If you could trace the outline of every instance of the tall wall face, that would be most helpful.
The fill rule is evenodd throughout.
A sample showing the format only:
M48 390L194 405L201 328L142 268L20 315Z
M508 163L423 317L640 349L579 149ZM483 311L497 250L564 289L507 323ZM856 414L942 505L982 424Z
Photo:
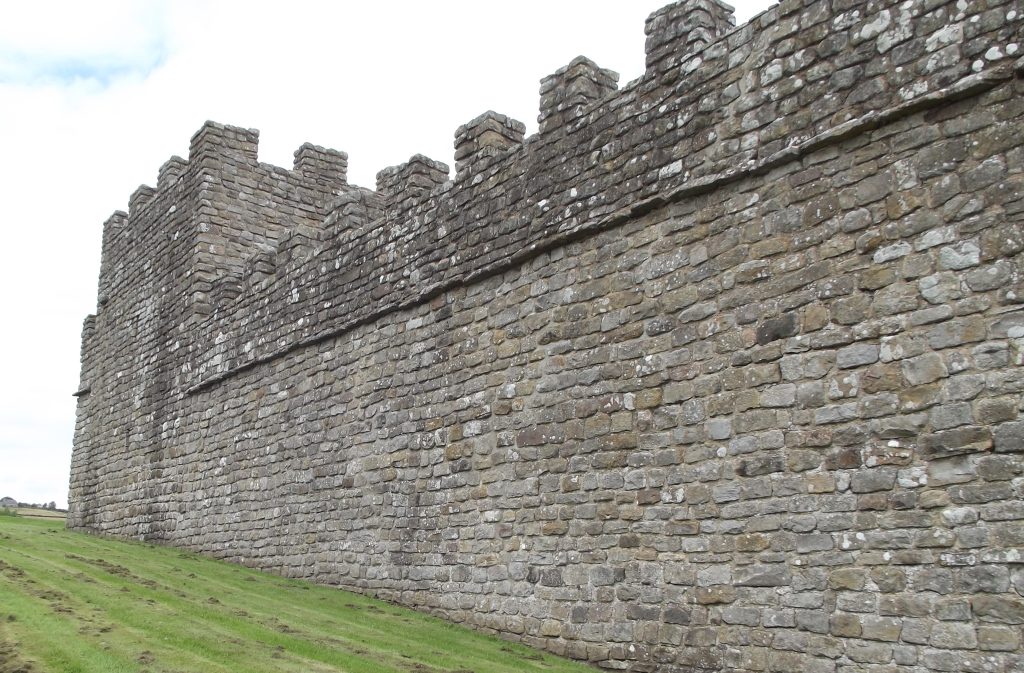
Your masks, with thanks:
M154 499L161 493L179 493L181 486L162 479L162 461L179 450L172 439L183 418L176 378L188 365L186 357L198 325L209 321L216 306L230 301L242 291L242 278L254 282L277 255L286 255L293 241L322 229L328 203L341 194L359 191L345 184L345 155L306 144L297 151L293 172L256 162L257 132L208 123L192 139L189 161L173 156L159 171L157 189L141 185L131 197L129 213L115 212L104 226L98 313L85 319L82 346L82 372L69 498L69 526L158 536L159 519L153 516Z
M180 545L253 566L375 594L611 668L645 671L1008 671L1021 669L1024 620L1024 368L1024 111L1019 8L1011 3L786 3L733 31L720 5L700 1L661 10L648 22L648 74L616 92L614 75L581 58L544 81L540 133L522 143L522 128L500 115L486 115L458 129L456 178L424 156L381 174L377 193L289 172L223 152L210 166L192 156L174 192L161 189L128 230L160 231L150 255L113 247L100 286L116 288L86 326L70 526ZM205 235L260 243L210 247ZM244 131L212 126L222 137L247 139Z

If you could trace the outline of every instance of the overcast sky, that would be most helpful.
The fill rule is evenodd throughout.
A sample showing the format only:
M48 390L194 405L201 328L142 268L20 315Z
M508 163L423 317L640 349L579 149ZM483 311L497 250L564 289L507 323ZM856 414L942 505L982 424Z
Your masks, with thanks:
M525 122L528 135L536 130L539 80L581 54L620 74L620 86L642 74L644 58L644 19L665 0L556 0L404 2L247 2L35 1L6 4L0 27L0 187L4 242L0 246L0 358L0 495L24 501L66 503L79 368L81 320L95 309L102 223L114 209L127 210L127 198L140 183L155 185L157 168L174 153L187 158L189 139L206 119L261 130L260 160L291 168L293 151L305 141L347 151L350 183L374 187L376 171L420 153L452 165L452 138L456 127L490 108ZM739 24L773 3L764 0L735 2Z

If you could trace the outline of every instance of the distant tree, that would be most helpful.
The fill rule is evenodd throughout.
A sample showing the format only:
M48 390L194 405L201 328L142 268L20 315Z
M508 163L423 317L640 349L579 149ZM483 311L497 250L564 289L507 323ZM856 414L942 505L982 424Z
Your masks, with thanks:
M51 510L56 510L56 505L55 501L51 501L46 505L46 509Z

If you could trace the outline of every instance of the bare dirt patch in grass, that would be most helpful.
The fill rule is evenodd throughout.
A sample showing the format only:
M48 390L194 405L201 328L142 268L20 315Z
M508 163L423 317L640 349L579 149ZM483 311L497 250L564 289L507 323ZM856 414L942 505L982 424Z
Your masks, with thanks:
M13 643L8 641L5 636L5 631L4 622L15 621L15 617L11 614L6 616L0 616L0 673L36 673L31 664L25 661L20 657L16 647Z

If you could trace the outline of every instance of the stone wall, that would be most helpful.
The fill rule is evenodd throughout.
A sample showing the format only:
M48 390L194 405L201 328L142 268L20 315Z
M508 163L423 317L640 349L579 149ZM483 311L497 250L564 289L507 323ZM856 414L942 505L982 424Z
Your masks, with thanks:
M165 542L272 571L363 591L610 668L637 671L1011 671L1023 668L1024 588L1024 281L1024 69L1019 58L1022 10L1010 1L785 2L736 29L726 8L711 0L688 0L649 18L646 75L617 91L617 75L581 57L541 82L540 132L526 140L522 123L487 112L456 131L456 174L426 156L380 172L376 191L347 185L344 154L304 144L291 172L257 162L256 132L209 123L195 136L188 160L174 159L105 227L99 311L86 320L69 526Z

